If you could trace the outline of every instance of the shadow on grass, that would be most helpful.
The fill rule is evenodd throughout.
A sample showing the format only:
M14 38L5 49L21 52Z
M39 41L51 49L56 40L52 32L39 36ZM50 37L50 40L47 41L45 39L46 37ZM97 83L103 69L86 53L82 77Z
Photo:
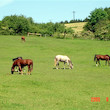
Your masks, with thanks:
M70 68L64 68L66 69L62 68L57 68L60 69L64 69L62 70L68 69ZM56 69L56 70L58 69L54 68L52 69Z
M14 72L14 74L8 73L5 74L7 75L20 75L22 74L18 72ZM28 75L28 73L23 73L23 75ZM31 73L30 75L32 75Z

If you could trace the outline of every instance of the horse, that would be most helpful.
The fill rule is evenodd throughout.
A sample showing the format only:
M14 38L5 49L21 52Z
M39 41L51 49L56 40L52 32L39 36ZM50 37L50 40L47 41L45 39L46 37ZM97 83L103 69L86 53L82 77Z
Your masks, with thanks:
M65 68L65 64L66 62L69 67L70 70L71 68L72 70L73 66L72 62L68 56L58 55L56 55L54 59L54 62L57 70L59 68L56 66L59 66L59 61L62 62L64 62L64 70Z
M28 75L30 75L32 70L33 70L33 61L30 59L18 59L14 61L12 66L11 69L11 74L15 73L14 72L14 69L17 65L18 66L20 73L20 74L24 75L23 74L22 68L26 66L28 66Z
M22 35L21 39L24 43L25 41L25 37L23 36Z
M106 60L105 66L106 64L107 66L107 61L109 66L109 59L110 59L109 55L95 55L94 57L94 61L96 61L96 65L97 67L98 65L99 64L100 66L100 60ZM97 64L97 61L99 63Z

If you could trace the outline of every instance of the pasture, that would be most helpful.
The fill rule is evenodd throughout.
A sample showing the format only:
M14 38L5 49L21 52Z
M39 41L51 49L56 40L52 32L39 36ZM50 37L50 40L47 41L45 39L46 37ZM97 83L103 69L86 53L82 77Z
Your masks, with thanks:
M83 40L77 39L72 40L70 39L61 39L47 38L32 36L26 37L26 42L21 42L21 36L0 36L0 110L109 110L110 106L110 100L107 103L106 98L107 97L110 99L110 66L105 66L105 61L101 61L101 67L95 67L94 56L96 54L110 54L110 41ZM17 73L11 74L12 58L19 57L17 56L21 56L25 59L32 59L34 64L33 68L32 75L20 75ZM60 69L56 70L54 67L54 57L58 54L66 55L70 58L74 65L74 69ZM91 97L100 97L100 102L91 102ZM64 67L62 63L60 63L60 68Z

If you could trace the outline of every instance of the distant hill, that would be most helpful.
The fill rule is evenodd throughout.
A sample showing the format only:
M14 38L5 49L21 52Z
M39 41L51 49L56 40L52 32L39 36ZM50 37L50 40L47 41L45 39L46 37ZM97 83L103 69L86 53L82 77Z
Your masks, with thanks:
M78 23L71 23L65 24L66 27L70 27L76 32L74 33L78 33L84 30L83 29L84 25L88 22L80 22Z

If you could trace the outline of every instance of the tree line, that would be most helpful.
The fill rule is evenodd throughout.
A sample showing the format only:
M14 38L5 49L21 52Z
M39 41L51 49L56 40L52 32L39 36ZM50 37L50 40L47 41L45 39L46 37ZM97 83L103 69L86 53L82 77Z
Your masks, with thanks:
M68 21L69 20L61 21L60 23L68 24L69 23L74 23L83 22L87 22L87 19L82 20L80 19L76 19L72 20Z
M70 28L66 28L64 24L58 23L51 23L53 22L45 23L35 23L31 17L28 17L28 18L22 15L18 16L19 15L10 15L12 16L7 16L2 19L2 21L0 21L0 34L5 35L25 35L29 32L32 33L38 33L42 34L43 37L45 34L49 36L53 36L54 34L59 33L57 34L73 33L73 30Z

